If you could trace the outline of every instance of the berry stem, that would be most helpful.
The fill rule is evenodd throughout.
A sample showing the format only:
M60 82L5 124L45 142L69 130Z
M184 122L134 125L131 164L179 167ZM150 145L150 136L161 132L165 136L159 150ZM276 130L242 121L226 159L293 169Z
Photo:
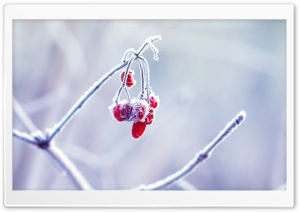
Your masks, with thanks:
M147 60L143 57L141 55L140 60L143 61L145 70L146 70L146 87L145 87L147 94L147 101L149 104L150 93L151 95L150 79L150 71L149 66Z
M130 49L128 49L125 53L122 60L123 62L123 63L128 60L129 59L127 59L129 54L135 54L135 50L132 48Z
M125 88L124 88L127 96L128 102L131 102L130 93L129 95L128 89L125 85Z
M136 58L132 57L131 58L128 63L126 69L126 70L123 81L119 89L115 98L115 103L118 104L118 102L122 89L125 87L128 75L129 69L133 60Z
M190 173L202 162L209 157L215 148L223 141L244 121L246 117L246 113L242 110L238 115L231 120L225 127L209 144L205 146L203 150L198 151L192 160L191 160L182 168L176 172L161 180L160 180L148 185L141 185L138 187L134 189L138 190L156 190L161 189L168 186L185 177Z
M141 59L137 59L137 60L139 64L141 79L141 89L140 100L143 99L145 92L145 81L144 68L140 60Z

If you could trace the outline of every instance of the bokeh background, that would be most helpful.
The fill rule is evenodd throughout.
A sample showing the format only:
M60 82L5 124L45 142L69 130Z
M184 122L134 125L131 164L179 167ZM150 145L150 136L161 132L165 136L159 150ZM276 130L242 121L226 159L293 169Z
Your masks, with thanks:
M159 61L154 61L152 50L148 50L143 54L148 60L151 71L151 85L154 92L159 96L161 101L153 124L147 127L145 134L137 141L131 137L131 123L118 123L112 117L108 109L121 82L119 73L115 74L87 103L56 138L56 144L76 165L94 188L101 190L129 189L139 185L151 183L168 175L181 168L194 156L196 152L210 142L239 111L244 110L247 114L247 119L230 137L215 150L210 158L185 179L166 189L233 190L262 190L285 189L286 173L286 22L281 20L14 20L13 25L13 91L14 101L13 128L26 132L30 131L24 124L24 116L20 112L20 107L38 128L43 130L53 126L91 85L108 71L120 63L126 49L139 47L148 36L160 34L164 40L155 43L159 50ZM13 190L65 190L76 189L69 181L65 174L45 152L17 139L13 139ZM141 88L139 84L130 90L131 96L136 96ZM132 67L136 71L135 78L139 83L138 67L135 62Z

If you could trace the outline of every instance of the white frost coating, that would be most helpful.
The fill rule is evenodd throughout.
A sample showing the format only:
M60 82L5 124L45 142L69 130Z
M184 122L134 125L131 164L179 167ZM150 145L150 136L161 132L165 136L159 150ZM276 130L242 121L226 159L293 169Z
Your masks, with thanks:
M133 121L135 122L140 121L144 121L149 112L149 104L144 100L139 100L135 98L134 98L130 101L132 102L129 102L126 100L119 101L121 114L120 112L120 117L126 120L127 121ZM114 104L108 107L111 112L113 117L113 109L116 105Z
M246 112L243 110L241 111L240 112L237 116L242 116L245 120L246 116Z
M138 99L133 98L131 104L132 104L132 108L131 115L129 119L131 121L135 121L133 122L140 121L144 121L147 114L148 114L149 110L149 104L144 100L136 100ZM143 115L142 119L139 117L142 113Z

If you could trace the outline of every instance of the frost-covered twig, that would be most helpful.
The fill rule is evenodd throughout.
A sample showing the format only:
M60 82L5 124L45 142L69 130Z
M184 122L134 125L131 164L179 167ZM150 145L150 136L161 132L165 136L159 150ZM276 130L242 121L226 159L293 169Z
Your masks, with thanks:
M92 85L79 99L71 108L64 117L49 130L48 131L48 138L50 142L54 137L65 125L79 110L100 87L116 72L121 69L128 65L129 66L131 62L137 58L143 52L143 50L144 52L149 45L154 52L154 59L155 59L159 58L157 56L158 50L154 47L152 43L158 40L162 40L160 36L151 36L153 37L149 37L137 51L136 53L131 56L132 57L127 60L126 60L128 55L126 54L125 54L123 63L117 66L107 73ZM121 88L116 99L117 99L121 92L122 88ZM125 78L126 80L127 72L126 74ZM131 49L129 52L132 51Z
M56 147L54 142L51 142L51 145L47 148L45 149L48 154L58 163L67 174L67 175L71 180L72 182L78 189L83 190L91 190L93 189L88 182L77 168L63 152L57 147Z
M55 146L54 142L50 143L41 139L44 136L41 131L36 131L30 134L24 133L25 132L20 132L17 130L13 130L13 136L28 143L38 146L41 149L46 151L51 157L55 162L57 162L62 169L64 171L68 174L67 175L71 181L76 187L77 188L83 190L91 190L92 188L89 184L85 178L73 163L59 148Z
M57 133L63 129L63 128L68 122L90 98L112 75L121 69L127 66L127 69L125 79L119 92L118 91L118 96L120 95L121 91L124 87L130 64L140 56L145 49L149 46L153 50L154 54L154 58L157 59L157 55L158 51L152 43L157 40L161 40L161 36L152 36L154 37L149 37L137 51L132 50L128 50L124 57L124 61L108 72L91 86L78 100L71 108L63 118L51 128L46 130L45 132L40 131L32 122L30 118L27 115L22 109L15 99L15 110L18 115L22 121L27 127L31 132L30 134L18 131L19 130L13 130L13 136L28 143L33 144L40 148L44 150L58 163L67 174L75 186L79 189L92 189L92 188L76 167L61 150L54 145L53 139ZM125 88L126 92L129 100L130 97L126 87ZM127 57L131 52L131 56L128 60Z
M18 131L19 130L14 129L13 132L13 136L19 139L31 144L35 144L36 146L36 141L35 141L34 137L26 133Z
M51 157L55 161L56 161L67 174L72 183L79 189L86 189L90 190L92 188L84 177L72 162L59 148L54 145L54 142L50 142L47 137L43 132L38 129L28 116L16 99L15 98L13 106L14 110L21 120L24 125L29 129L34 130L30 134L23 132L21 132L15 129L13 131L13 136L23 141L34 145L47 152Z
M191 172L202 162L210 156L212 152L216 147L219 144L227 138L245 119L247 114L243 111L241 111L238 115L229 122L223 130L219 133L217 137L206 146L205 145L204 149L197 152L194 158L190 161L182 168L176 172L161 180L160 180L148 185L141 185L137 188L134 189L141 190L156 190L161 189L170 185L174 183L178 180L181 179Z

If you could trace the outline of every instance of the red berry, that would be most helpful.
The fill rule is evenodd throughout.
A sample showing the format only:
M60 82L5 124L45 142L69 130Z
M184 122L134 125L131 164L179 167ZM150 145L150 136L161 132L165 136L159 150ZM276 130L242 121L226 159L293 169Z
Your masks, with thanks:
M149 112L145 118L145 119L144 123L148 125L151 125L154 119L154 111L151 107L151 109L149 109Z
M137 82L133 79L134 71L130 70L129 71L127 76L126 85L127 87L131 87L135 85L136 83ZM124 81L125 73L125 72L124 70L121 74L121 81Z
M151 96L149 101L150 107L155 109L156 108L158 107L158 98L154 96Z
M113 114L115 118L119 121L120 121L120 122L125 120L126 119L121 116L122 112L121 105L119 104L115 106L114 106L113 110Z
M123 119L124 117L124 120L130 121L133 108L131 104L130 103L126 103L121 106L120 115Z
M137 139L144 133L146 126L147 125L143 122L135 122L133 123L132 132L132 136Z
M136 81L132 79L128 79L127 77L126 86L130 88L131 87L135 85L136 83Z
M146 106L140 102L137 102L136 104L135 102L134 109L135 114L133 114L133 118L136 119L141 120L145 117L146 111Z

